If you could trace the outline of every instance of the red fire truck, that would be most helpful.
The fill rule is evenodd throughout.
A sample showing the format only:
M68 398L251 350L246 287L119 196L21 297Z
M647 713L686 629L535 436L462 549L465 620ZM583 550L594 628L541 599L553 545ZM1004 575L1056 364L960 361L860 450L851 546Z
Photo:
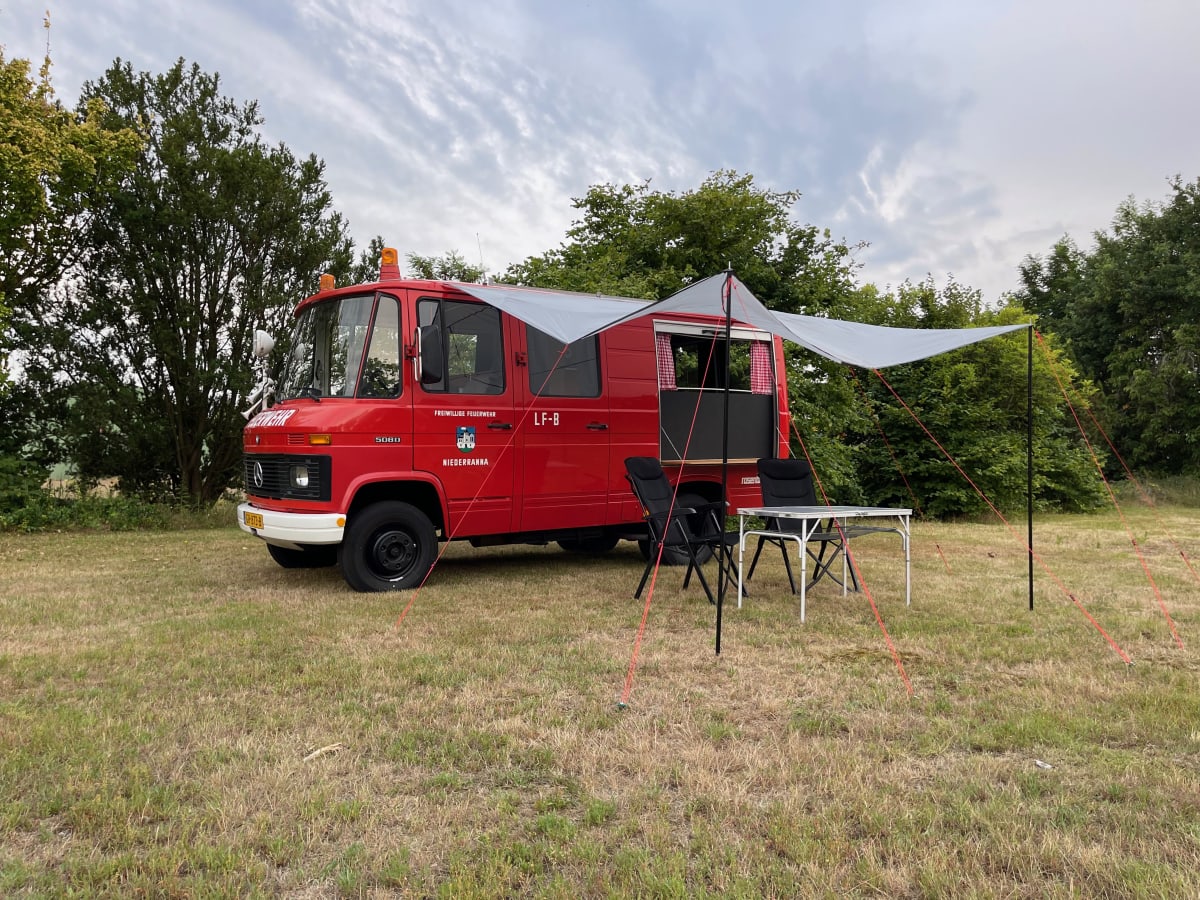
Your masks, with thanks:
M324 275L319 292L298 303L291 347L274 388L276 403L251 418L244 431L245 502L237 508L240 528L264 540L274 561L287 568L340 565L347 584L359 591L403 590L424 582L442 541L467 540L476 546L555 542L568 552L604 553L626 539L646 541L642 513L623 474L629 456L659 456L684 506L720 499L726 386L728 390L728 499L733 508L760 503L755 459L787 454L788 408L781 341L766 332L734 324L726 355L724 318L693 314L644 315L568 344L472 295L469 284L401 279L394 250L387 249L378 282L338 288ZM563 308L590 301L587 295L561 293Z

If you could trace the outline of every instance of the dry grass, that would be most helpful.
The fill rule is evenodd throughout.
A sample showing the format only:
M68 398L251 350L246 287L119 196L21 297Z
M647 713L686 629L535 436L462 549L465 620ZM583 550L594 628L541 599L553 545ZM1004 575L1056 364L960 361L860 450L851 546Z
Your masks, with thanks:
M626 708L618 708L643 608L630 597L642 564L631 544L600 560L576 559L551 548L451 549L399 628L396 619L412 595L354 595L335 571L279 570L260 545L233 529L157 534L0 535L0 892L7 895L324 896L766 896L1193 897L1200 892L1200 586L1165 533L1200 558L1194 511L1126 512L1184 646L1179 648L1117 515L1039 521L1036 611L1027 610L1026 558L1019 541L999 525L915 526L913 607L905 609L897 540L886 535L861 539L856 557L913 688L910 695L865 598L821 584L809 594L808 622L802 626L777 553L765 556L744 609L725 608L721 656L714 655L714 612L697 588L681 590L682 570L661 571ZM1086 610L1134 663L1128 666L1082 611Z

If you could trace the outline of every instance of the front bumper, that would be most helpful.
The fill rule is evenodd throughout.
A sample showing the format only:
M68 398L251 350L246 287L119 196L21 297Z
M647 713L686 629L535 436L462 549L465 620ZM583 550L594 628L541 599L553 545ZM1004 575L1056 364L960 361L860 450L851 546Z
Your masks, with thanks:
M343 541L346 514L334 513L287 513L268 510L245 503L238 505L238 524L241 529L272 544L295 548L307 545L338 544ZM261 517L261 525L257 524L257 517Z

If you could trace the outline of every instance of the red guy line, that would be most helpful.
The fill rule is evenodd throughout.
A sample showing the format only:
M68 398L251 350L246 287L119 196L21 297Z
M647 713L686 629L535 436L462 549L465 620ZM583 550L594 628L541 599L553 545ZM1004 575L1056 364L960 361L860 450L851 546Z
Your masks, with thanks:
M648 619L655 587L661 564L663 545L660 545L651 579L648 587L642 616L636 636L623 688L618 705L622 707L627 706L632 692L635 672ZM702 386L697 398L681 460L680 476L675 483L670 507L674 507L688 454L692 437L694 433L699 410L704 390ZM699 384L703 386L707 381L707 375L712 363L717 337L714 335ZM725 577L721 575L722 585Z
M887 630L872 594L851 551L850 545L840 521L834 519L834 523L842 538L843 549L867 598L897 669L905 685L907 693L911 698L913 692L913 687L903 665L902 660ZM808 463L826 506L831 506L829 499L814 465L806 445L798 429L793 421L792 426ZM806 552L803 547L800 552Z
M909 493L919 517L924 518L924 514L919 501L907 478L906 474L892 446L887 437L869 396L852 368L847 366L847 370L864 400L865 405L870 413L879 434L888 450L897 471L900 475ZM939 543L935 540L934 545L945 566L948 573L952 573L951 567Z
M1168 625L1177 645L1183 649L1183 644L1157 584L1150 571L1147 561L1109 481L1106 477L1094 448L1084 429L1074 406L1058 373L1045 342L1039 332L1037 337L1047 359L1051 371L1070 410L1099 475L1119 516Z
M1091 409L1090 405L1085 406L1090 420L1115 457L1121 464L1127 476L1151 510L1156 520L1169 540L1178 552L1188 569L1196 580L1200 582L1200 576L1193 567L1189 558L1174 536L1166 526L1158 512L1154 499L1144 488L1113 443ZM1038 339L1048 357L1052 358L1051 352L1046 344L1042 335L1035 330Z
M1052 579L1105 639L1126 664L1132 664L1130 657L1100 625L1039 554L1030 547L1027 542L971 479L944 447L933 435L877 369L872 369L873 373L888 389L896 399L960 474L1028 552L1033 556Z
M516 427L511 433L508 440L497 456L497 461L502 460L508 452L536 403L565 354L568 344L564 344L557 358L545 378L542 385L535 394L533 400L526 408ZM412 590L412 595L396 621L394 628L399 629L418 598L420 592L447 551L454 536L454 532L448 530L446 537L427 573L418 586ZM492 475L499 467L490 467L460 518L460 522L465 519ZM449 517L449 507L447 503L447 517Z

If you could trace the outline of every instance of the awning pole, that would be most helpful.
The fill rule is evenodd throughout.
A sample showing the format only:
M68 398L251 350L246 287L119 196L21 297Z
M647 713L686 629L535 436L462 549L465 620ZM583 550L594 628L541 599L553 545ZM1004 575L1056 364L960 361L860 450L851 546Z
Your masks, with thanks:
M1034 609L1034 563L1033 540L1033 325L1031 321L1027 333L1027 494L1028 568L1028 599L1030 612Z
M727 484L729 429L729 409L731 369L730 360L732 307L731 286L733 274L731 266L727 266L722 298L725 315L725 373L723 415L723 448L720 503L724 504L727 500ZM726 565L732 565L732 552L726 560L727 545L724 536L727 512L723 505L719 511L720 542L717 550L719 567L718 572L719 584L718 589L715 644L715 655L720 655L723 604L727 579Z

